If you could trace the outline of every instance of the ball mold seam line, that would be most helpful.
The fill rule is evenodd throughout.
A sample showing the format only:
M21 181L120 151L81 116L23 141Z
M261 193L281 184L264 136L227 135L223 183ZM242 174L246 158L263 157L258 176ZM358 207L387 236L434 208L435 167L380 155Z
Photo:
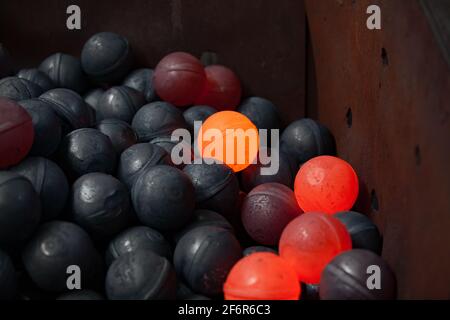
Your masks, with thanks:
M209 200L219 193L221 191L225 189L225 188L229 183L232 179L232 173L229 173L224 181L212 187L207 187L199 189L201 191L206 191L206 195L197 200L200 204Z
M264 196L269 198L273 196L277 199L283 201L281 202L285 202L287 199L289 203L288 205L290 209L293 209L293 211L298 211L301 213L302 210L298 207L293 206L291 202L288 198L284 198L283 196L278 193L268 194L270 193L262 192L258 192L251 194L251 192L246 196L249 198L250 198L254 196ZM301 210L298 210L299 209Z
M81 125L79 121L71 114L71 112L66 111L65 106L54 100L53 99L51 100L47 98L38 98L43 101L48 103L53 106L52 108L58 115L64 117L62 118L66 118L62 120L69 122L69 125L74 127L76 129L80 129ZM55 110L54 106L58 107Z
M128 94L124 88L119 86L120 87L116 87L116 89L121 95L127 103L126 102L127 109L132 113L134 114L138 111L135 109L135 105L131 98Z
M305 122L306 126L310 129L313 134L316 145L318 149L318 155L322 155L322 140L320 134L320 128L317 123L310 119L304 119L306 120Z
M6 126L0 127L0 133L7 133L17 128L27 124L33 121L31 120L27 120L19 123L17 123L12 126L7 127ZM4 128L6 127L6 130ZM8 123L10 123L9 121ZM31 119L31 116L30 117Z
M144 294L144 299L146 300L150 300L149 298L153 296L158 294L158 289L161 289L162 285L163 284L164 284L167 279L168 274L165 274L164 277L159 277L157 281L155 286L149 290L146 291L148 292ZM168 267L170 267L170 263L168 262L166 258L162 257L155 253L157 256L163 259L164 263L162 270L163 270ZM147 288L142 288L145 289L149 289Z
M333 236L337 242L337 243L339 247L339 252L342 252L343 250L341 240L337 233L336 234L336 229L335 229L333 224L324 216L322 215L318 215L319 219L325 223L332 231L333 229ZM339 221L340 225L341 223L344 229L346 227ZM350 245L351 243L351 237L350 239ZM346 229L345 231L348 233L348 232ZM345 251L347 251L346 249Z
M28 179L23 176L18 174L14 174L13 176L6 180L0 183L0 188L2 187L7 183L11 181L20 180L25 180L29 182L31 182Z
M90 75L94 77L101 77L110 72L115 71L114 69L123 62L127 58L130 51L130 48L129 43L127 39L121 36L122 40L125 40L126 47L126 51L124 55L123 55L111 66L102 71L94 72L89 71L88 75Z
M200 252L204 251L204 248L208 246L210 243L210 241L211 235L207 235L206 239L200 245L196 251L189 264L187 275L190 277L185 277L185 281L186 280L190 278L193 278L193 274L194 270L193 266L196 259L196 257L200 255Z
M37 190L36 191L40 194L46 181L45 182L46 177L47 167L47 162L45 159L43 162L39 161L39 164L37 172L37 177L38 181L36 181L38 186Z
M337 275L342 279L344 276L348 276L351 282L351 284L353 284L352 288L357 290L361 295L365 297L369 300L374 300L374 298L369 294L355 277L351 274L331 264L330 264L326 267L331 269Z

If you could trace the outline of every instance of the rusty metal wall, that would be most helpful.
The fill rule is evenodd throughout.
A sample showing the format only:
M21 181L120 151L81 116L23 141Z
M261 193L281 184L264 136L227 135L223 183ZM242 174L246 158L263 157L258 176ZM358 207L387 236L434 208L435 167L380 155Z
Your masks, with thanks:
M396 271L399 285L399 298L450 298L450 70L418 1L414 0L305 0L310 32L310 42L308 58L308 101L307 112L329 126L336 137L339 154L354 165L362 181L362 198L358 205L359 209L369 214L381 228L384 238L383 255ZM366 8L372 4L378 4L382 11L382 31L369 31L366 27Z
M283 110L283 118L286 122L303 115L305 100L305 45L305 18L303 2L286 0L279 1L265 0L244 1L240 0L131 0L121 1L99 0L1 0L0 5L0 39L22 66L36 64L51 52L62 51L79 56L83 43L93 33L106 30L118 32L129 38L138 58L139 63L148 66L154 66L164 54L176 50L188 51L198 56L205 52L217 52L219 62L233 68L241 78L247 95L259 95L272 100ZM78 4L82 9L82 31L68 31L66 27L66 7L71 4Z

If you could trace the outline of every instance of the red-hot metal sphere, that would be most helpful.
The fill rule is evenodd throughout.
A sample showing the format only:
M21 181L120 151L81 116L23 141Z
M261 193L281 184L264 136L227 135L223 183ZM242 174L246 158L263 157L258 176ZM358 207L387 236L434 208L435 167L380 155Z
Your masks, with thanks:
M350 250L352 246L350 236L344 225L334 217L324 213L310 212L304 214L293 220L287 225L282 234L279 245L280 256L290 263L294 268L298 276L298 280L310 284L319 284L321 274L326 265L337 255L346 250Z
M34 138L34 132L32 119L28 112L18 104L10 99L0 98L0 162L0 170L19 163L28 153L32 146Z
M181 52L174 52L164 57L158 64L155 69L153 77L154 86L157 94L161 99L177 106L185 106L193 104L195 100L204 88L206 79L204 68L200 61L195 57L187 53Z
M245 257L236 263L230 272L224 285L225 300L298 300L301 293L300 284L297 279L295 271L288 263L278 256L272 253L266 252L258 252Z
M358 196L359 188L358 178L353 168L345 160L330 156L320 156L307 161L299 170L296 177L294 190L299 206L306 212L317 211L332 214L337 212L350 210L353 206Z
M208 117L201 127L197 137L199 151L202 158L216 159L219 163L224 163L236 172L242 171L253 163L258 155L259 141L259 133L255 125L245 116L240 113L233 111L220 111Z
M229 68L219 65L212 65L205 68L205 71L207 79L205 86L201 94L196 98L196 104L201 105L206 105L211 106L219 110L234 110L239 105L242 91L240 81L236 74Z

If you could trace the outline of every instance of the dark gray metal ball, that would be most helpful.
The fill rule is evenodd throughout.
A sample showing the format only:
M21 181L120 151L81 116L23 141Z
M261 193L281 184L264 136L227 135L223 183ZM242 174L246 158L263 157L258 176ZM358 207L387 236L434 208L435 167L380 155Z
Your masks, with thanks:
M284 131L281 136L281 150L292 156L295 160L297 165L301 164L316 156L325 155L334 155L336 151L334 138L329 130L321 124L309 118L306 118L292 122Z
M187 164L183 170L191 180L195 189L195 199L197 207L203 209L208 209L219 213L227 217L234 215L238 211L239 193L239 185L238 180L232 169L225 165L221 164Z
M17 73L17 77L30 81L36 84L40 87L41 87L44 92L49 90L55 88L55 84L53 82L48 76L48 75L36 68L31 68L33 69L23 69L21 70Z
M322 273L321 277L319 294L322 300L388 300L396 298L396 279L394 274L387 263L380 257L371 251L359 249L355 249L342 253L337 256L327 265ZM375 284L368 278L374 273L368 268L372 266L379 268L380 284L380 288L369 289L368 282Z
M149 167L157 165L171 165L172 163L170 156L163 148L149 143L139 143L128 148L121 154L118 166L118 177L130 190L134 183L141 174Z
M36 229L39 223L41 216L41 206L39 196L36 192L31 182L26 178L14 172L0 171L0 249L10 252L19 248L26 242Z
M179 140L172 140L172 136L158 136L160 137L153 138L150 142L150 144L158 146L162 148L167 152L171 159L172 159L172 152L175 147L180 143L186 143ZM184 161L185 157L184 152L188 153L187 154L187 160L189 164L194 158L194 151L192 145L187 144L182 148L177 149L177 157L179 157L180 164L174 159L172 160L174 164L178 169L183 169L185 165Z
M46 58L39 66L39 70L45 73L53 82L57 88L67 88L82 94L86 90L88 85L86 77L81 67L81 64L79 59L71 55L62 53L56 53Z
M143 94L136 90L125 86L117 86L109 89L100 97L95 108L96 110L97 121L110 118L118 119L130 123L138 110L144 105L145 101Z
M129 193L126 187L117 179L113 176L98 172L94 172L82 176L76 180L72 187L71 194L71 216L73 220L87 231L94 237L107 237L116 234L129 226L133 219L133 215Z
M48 157L55 153L62 139L62 124L60 119L48 103L39 99L31 99L18 102L30 115L32 119L34 131L34 138L32 147L28 155Z
M193 217L190 221L180 232L176 233L175 238L175 242L178 242L181 237L193 229L198 227L207 226L214 226L222 228L234 232L233 227L227 219L220 214L216 212L209 210L199 209L194 211Z
M180 110L171 104L166 102L161 102L157 101L143 106L135 115L132 122L132 126L137 134L140 142L147 142L158 136L170 136L175 129L182 128L186 128L186 124Z
M165 258L170 261L172 260L172 250L170 245L168 242L160 232L154 229L144 226L137 226L128 229L122 232L111 241L107 249L105 257L108 265L109 265L117 258L126 253L144 249L151 251L156 254Z
M39 196L41 203L42 219L44 221L53 219L60 215L65 206L69 193L69 185L66 177L63 172L57 164L47 159L40 157L30 157L11 169L13 171L27 178L32 184Z
M108 136L112 143L118 156L126 149L137 143L138 139L136 134L130 125L125 122L121 120L115 119L106 119L97 123L96 127L99 131Z
M172 141L172 140L171 136L160 136L153 138L150 142L150 144L155 145L156 145L162 148L171 156L172 150L178 143L178 141Z
M48 103L63 121L63 132L67 133L75 129L83 128L92 126L94 120L90 109L81 96L74 91L67 89L57 88L46 92L38 98Z
M91 90L84 95L84 101L91 106L94 110L98 110L97 109L98 102L100 98L104 93L106 91L100 88L96 88Z
M176 298L176 274L171 264L167 259L157 255L149 250L138 250L121 255L109 267L106 278L106 292L108 299L113 300L171 300Z
M233 233L228 230L219 227L207 226L196 228L187 233L179 240L175 249L174 258L174 264L178 275L196 292L209 296L213 296L221 293L223 289L223 285L229 272L234 265L242 256L242 250L240 245Z
M109 32L102 32L94 35L84 44L81 54L81 61L83 69L86 73L94 82L101 83L115 83L123 78L129 71L132 65L132 57L130 44L126 38L115 33Z
M214 108L209 106L201 105L197 105L189 108L183 112L183 116L187 125L188 129L193 133L194 133L194 123L195 121L199 121L204 122L208 117L217 112L218 111Z
M83 128L70 132L63 140L59 152L63 167L74 177L78 177L85 174L93 172L101 172L111 174L115 171L116 163L116 154L113 146L109 138L98 130L91 128Z
M182 171L174 167L163 165L158 165L147 168L139 177L135 182L132 189L132 199L134 208L138 217L142 223L148 226L162 231L169 230L176 230L181 228L191 219L195 205L194 188L188 176Z
M251 97L244 100L238 108L237 111L243 114L252 121L255 126L259 129L280 129L281 125L281 122L278 108L270 101L266 99L259 97Z
M252 164L242 171L240 177L242 189L246 192L250 192L251 190L259 185L266 183L273 183L273 182L282 184L292 189L293 189L294 182L298 169L295 160L288 153L281 151L278 154L279 167L277 172L272 175L263 175L261 172L261 168L270 167L272 164L265 165L258 161L256 164ZM267 149L259 150L260 154L264 151L266 153Z
M366 216L360 213L352 211L338 212L334 216L338 219L344 224L348 231L351 237L352 241L352 248L357 249L366 249L372 251L377 254L381 254L382 244L382 238L380 233L376 225Z
M144 94L144 96L147 102L152 102L158 99L158 98L153 85L153 75L154 71L151 69L146 68L142 69L138 69L129 74L124 80L123 85L134 89Z
M0 80L0 97L4 97L13 100L17 101L35 98L42 94L43 90L40 86L28 80L17 77L8 77Z
M101 277L102 265L101 257L96 250L88 234L80 227L70 222L56 221L52 221L41 226L25 248L22 255L22 260L26 270L34 283L40 288L46 291L59 292L63 292L67 290L67 279L69 275L67 272L67 268L72 265L79 266L81 273L81 287L86 289L94 287Z

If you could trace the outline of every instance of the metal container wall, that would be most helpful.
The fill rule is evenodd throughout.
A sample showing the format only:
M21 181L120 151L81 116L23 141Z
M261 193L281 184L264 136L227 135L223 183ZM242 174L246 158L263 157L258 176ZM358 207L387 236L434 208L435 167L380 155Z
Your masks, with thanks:
M390 0L378 1L356 0L325 1L305 0L310 31L308 57L308 101L307 114L318 119L331 128L336 137L339 155L355 166L362 182L361 199L357 206L361 211L369 214L381 229L384 238L383 255L396 271L399 287L399 298L450 298L450 86L450 69L418 1ZM366 8L372 4L379 4L382 14L382 30L369 31L366 27Z

